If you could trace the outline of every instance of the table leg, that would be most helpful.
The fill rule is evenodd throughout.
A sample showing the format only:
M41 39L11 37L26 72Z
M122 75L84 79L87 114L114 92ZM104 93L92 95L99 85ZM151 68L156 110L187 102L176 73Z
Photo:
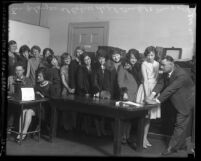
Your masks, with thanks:
M39 125L38 130L38 143L40 141L40 137L41 127L41 103L39 103L39 123L38 127Z
M50 138L50 142L53 142L53 138L56 137L57 123L57 111L56 107L51 106L51 131Z
M143 147L143 142L144 130L145 116L143 116L139 118L138 122L137 137L137 150L138 152L142 151Z
M21 106L21 121L20 119L21 123L21 127L20 131L21 129L20 134L20 142L19 142L21 146L22 141L23 129L23 103Z
M121 155L121 122L120 118L116 118L115 121L114 127L115 125L114 130L114 140L113 149L114 155L119 156Z

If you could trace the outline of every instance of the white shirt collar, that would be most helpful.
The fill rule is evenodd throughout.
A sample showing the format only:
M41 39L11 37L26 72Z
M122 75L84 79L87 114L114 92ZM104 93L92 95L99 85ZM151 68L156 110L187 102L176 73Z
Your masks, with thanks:
M168 77L170 78L174 70L172 70L169 74L168 72Z

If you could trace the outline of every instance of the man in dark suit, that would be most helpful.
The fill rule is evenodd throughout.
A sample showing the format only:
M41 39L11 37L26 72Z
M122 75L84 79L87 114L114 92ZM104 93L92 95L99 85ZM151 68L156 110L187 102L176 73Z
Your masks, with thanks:
M192 80L188 74L181 68L178 65L174 64L174 60L171 56L167 56L161 60L161 69L163 72L163 74L161 74L157 84L153 90L152 94L148 97L147 96L146 101L148 104L152 104L164 102L165 100L169 98L172 103L177 111L175 127L174 126L174 131L169 143L168 148L161 154L164 155L168 155L175 152L184 147L184 145L187 146L187 152L190 153L194 153L194 151L191 145L193 145L186 142L188 141L185 140L191 136L192 141L194 137L191 133L193 128L193 134L194 132L193 125L192 123L194 111L195 101L195 86ZM161 95L157 96L159 92L160 94Z

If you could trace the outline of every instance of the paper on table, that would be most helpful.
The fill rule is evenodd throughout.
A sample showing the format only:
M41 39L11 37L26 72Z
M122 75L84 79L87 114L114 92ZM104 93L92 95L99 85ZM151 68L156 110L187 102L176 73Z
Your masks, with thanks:
M35 100L35 96L34 89L32 88L21 88L22 97L22 101L28 101Z
M116 106L119 106L120 102L124 103L123 104L136 106L137 107L143 107L143 105L141 104L129 101L117 101L116 104Z

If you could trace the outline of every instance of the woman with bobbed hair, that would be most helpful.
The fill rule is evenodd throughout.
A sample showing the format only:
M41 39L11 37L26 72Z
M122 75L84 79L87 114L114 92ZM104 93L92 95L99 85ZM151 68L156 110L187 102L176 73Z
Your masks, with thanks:
M131 66L131 71L130 71L135 79L138 85L139 86L142 82L141 66L141 57L139 51L135 49L130 49L126 55L126 59L127 59Z
M138 92L136 102L144 104L144 99L150 95L157 82L157 80L159 72L159 63L155 60L156 56L156 51L155 47L151 46L150 46L146 48L144 53L145 59L142 64L141 67L143 81L142 79L142 83L143 82L140 86L138 90ZM146 148L150 146L152 146L148 140L147 137L150 125L150 119L154 119L162 117L161 116L160 106L157 107L150 110L149 109L148 115L145 117L147 118L145 123L144 132L144 136L143 147Z
M85 53L85 52L84 48L83 48L79 46L77 47L76 48L74 52L74 58L71 62L69 66L69 84L71 88L72 89L76 92L74 93L77 94L77 86L78 88L77 81L77 75L79 66L81 66L81 58L83 53Z
M47 62L48 62L50 67L48 68L47 69L47 80L52 82L52 90L51 88L52 97L60 97L61 95L61 84L62 86L61 82L60 71L57 58L53 55L49 55L47 58Z
M45 68L49 68L49 63L47 61L47 57L50 55L54 55L54 51L50 48L45 48L43 51L43 59L42 57L41 61L39 65L39 68L44 67Z

